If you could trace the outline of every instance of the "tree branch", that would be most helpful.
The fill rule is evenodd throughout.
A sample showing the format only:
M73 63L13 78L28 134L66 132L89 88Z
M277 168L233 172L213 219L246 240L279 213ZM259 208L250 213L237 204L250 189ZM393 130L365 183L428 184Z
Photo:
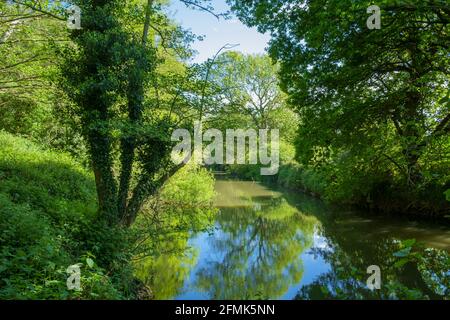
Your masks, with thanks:
M34 11L42 13L50 17L57 19L57 20L66 21L66 19L65 17L61 17L57 15L40 8L36 8L36 7L30 4L15 0L11 0L12 2L26 7Z
M184 3L187 7L192 6L199 8L201 10L211 14L212 15L218 20L220 20L220 17L224 15L225 14L218 14L213 11L214 10L210 8L202 5L196 2L187 0L179 0Z

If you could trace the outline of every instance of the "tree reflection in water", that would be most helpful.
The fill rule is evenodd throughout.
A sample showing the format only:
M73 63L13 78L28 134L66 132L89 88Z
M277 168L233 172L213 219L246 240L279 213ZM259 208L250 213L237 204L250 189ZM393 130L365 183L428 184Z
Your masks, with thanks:
M297 299L413 299L449 297L450 278L449 257L446 251L402 248L401 240L416 238L430 247L437 245L444 249L449 247L450 231L444 228L383 217L357 214L328 206L324 202L305 195L286 192L280 193L249 182L223 181L215 188L219 190L219 199L216 204L220 211L215 217L215 231L196 236L188 232L175 232L163 247L176 249L176 253L163 255L144 264L139 273L152 288L157 299L183 298L208 299L272 299L292 297L298 289ZM370 291L367 287L367 267L377 265L382 269L382 290ZM194 247L189 250L188 243Z
M322 234L327 240L328 245L325 249L321 248L312 249L315 254L331 265L330 271L321 275L312 283L301 288L295 299L441 299L449 296L450 276L449 264L450 260L446 251L433 249L424 250L421 246L415 247L406 247L402 254L402 242L395 238L375 221L340 213L321 219L323 225ZM369 290L366 282L370 275L366 271L370 265L377 265L381 268L382 281L381 290ZM416 243L413 240L403 242Z
M301 255L306 250L312 246L314 230L318 223L316 217L303 215L283 198L258 197L249 199L250 205L239 208L222 208L216 219L217 226L220 231L220 236L212 238L211 248L220 254L221 259L209 260L197 273L197 280L196 287L207 294L211 299L243 299L276 298L281 297L288 289L290 285L300 282L304 270Z

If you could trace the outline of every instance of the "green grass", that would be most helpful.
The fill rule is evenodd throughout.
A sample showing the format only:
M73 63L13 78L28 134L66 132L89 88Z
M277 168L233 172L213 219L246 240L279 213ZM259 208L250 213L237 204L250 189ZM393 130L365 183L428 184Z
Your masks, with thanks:
M120 298L115 280L106 276L106 269L119 259L124 245L119 232L107 228L96 216L97 211L95 186L93 176L79 164L65 154L43 150L31 142L0 131L0 299L23 299ZM68 276L66 270L68 266L80 263L82 272L82 292L67 291L66 281ZM96 262L90 266L85 261L89 258Z

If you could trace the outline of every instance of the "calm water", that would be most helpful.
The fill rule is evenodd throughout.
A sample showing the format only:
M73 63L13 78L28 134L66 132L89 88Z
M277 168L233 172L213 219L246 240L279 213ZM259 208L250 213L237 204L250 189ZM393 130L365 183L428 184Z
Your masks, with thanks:
M435 299L434 291L443 292L448 289L450 274L447 261L443 265L435 262L436 270L423 275L429 267L408 264L401 270L392 267L397 259L393 254L399 250L399 241L413 238L426 247L450 251L450 228L436 225L408 221L403 219L394 219L332 209L321 201L306 195L272 189L257 183L238 181L216 181L217 198L215 204L219 210L215 219L215 228L208 232L192 235L188 242L190 248L183 259L168 257L160 262L156 277L152 284L158 299L264 299L385 298L419 297L419 292ZM382 290L374 292L368 290L365 283L368 276L366 270L369 265L379 265L382 272Z

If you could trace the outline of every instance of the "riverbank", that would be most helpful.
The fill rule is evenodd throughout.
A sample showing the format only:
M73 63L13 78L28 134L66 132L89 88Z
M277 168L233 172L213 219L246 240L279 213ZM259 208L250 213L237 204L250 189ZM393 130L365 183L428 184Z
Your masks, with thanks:
M440 221L444 223L450 223L450 201L446 200L446 187L430 186L426 189L408 191L404 188L387 180L374 182L368 177L365 185L360 181L353 186L349 186L349 191L344 188L348 185L341 185L331 176L327 172L304 167L292 160L281 164L278 175L272 176L260 176L257 166L227 166L227 172L234 177L252 181L259 181L272 184L292 190L305 193L337 205L369 211L375 214L382 214Z
M259 183L244 181L215 181L211 173L202 168L187 167L177 173L146 205L131 229L110 226L98 217L95 187L92 173L66 154L47 150L23 138L0 132L0 240L2 247L0 254L0 299L214 299L255 299L390 298L441 298L448 294L448 259L443 251L449 251L450 231L442 226L357 214L345 209L335 208L316 198L297 192L286 191L285 187L271 188ZM362 286L339 293L322 291L332 285L327 279L334 277L339 285L352 282L364 283L366 265L375 263L380 265L391 280L381 293L374 296ZM81 292L67 288L67 267L80 266Z
M127 254L130 244L127 235L119 228L111 228L97 216L97 206L94 176L69 156L63 153L44 150L37 145L23 138L0 132L0 274L0 299L125 299L133 296L134 286L130 266L126 261L131 257ZM66 283L69 276L66 270L75 264L81 269L80 279L83 291L69 290Z
M214 196L214 177L204 169L196 167L185 167L169 180L156 196L147 202L132 229L119 226L112 226L98 215L97 195L93 173L67 154L59 151L51 151L24 138L0 131L0 299L69 299L96 300L149 299L154 295L144 282L138 280L136 261L145 257L156 259L170 248L183 255L189 232L205 230L210 224L212 214L211 203ZM80 290L67 287L68 267L75 267L79 270Z

